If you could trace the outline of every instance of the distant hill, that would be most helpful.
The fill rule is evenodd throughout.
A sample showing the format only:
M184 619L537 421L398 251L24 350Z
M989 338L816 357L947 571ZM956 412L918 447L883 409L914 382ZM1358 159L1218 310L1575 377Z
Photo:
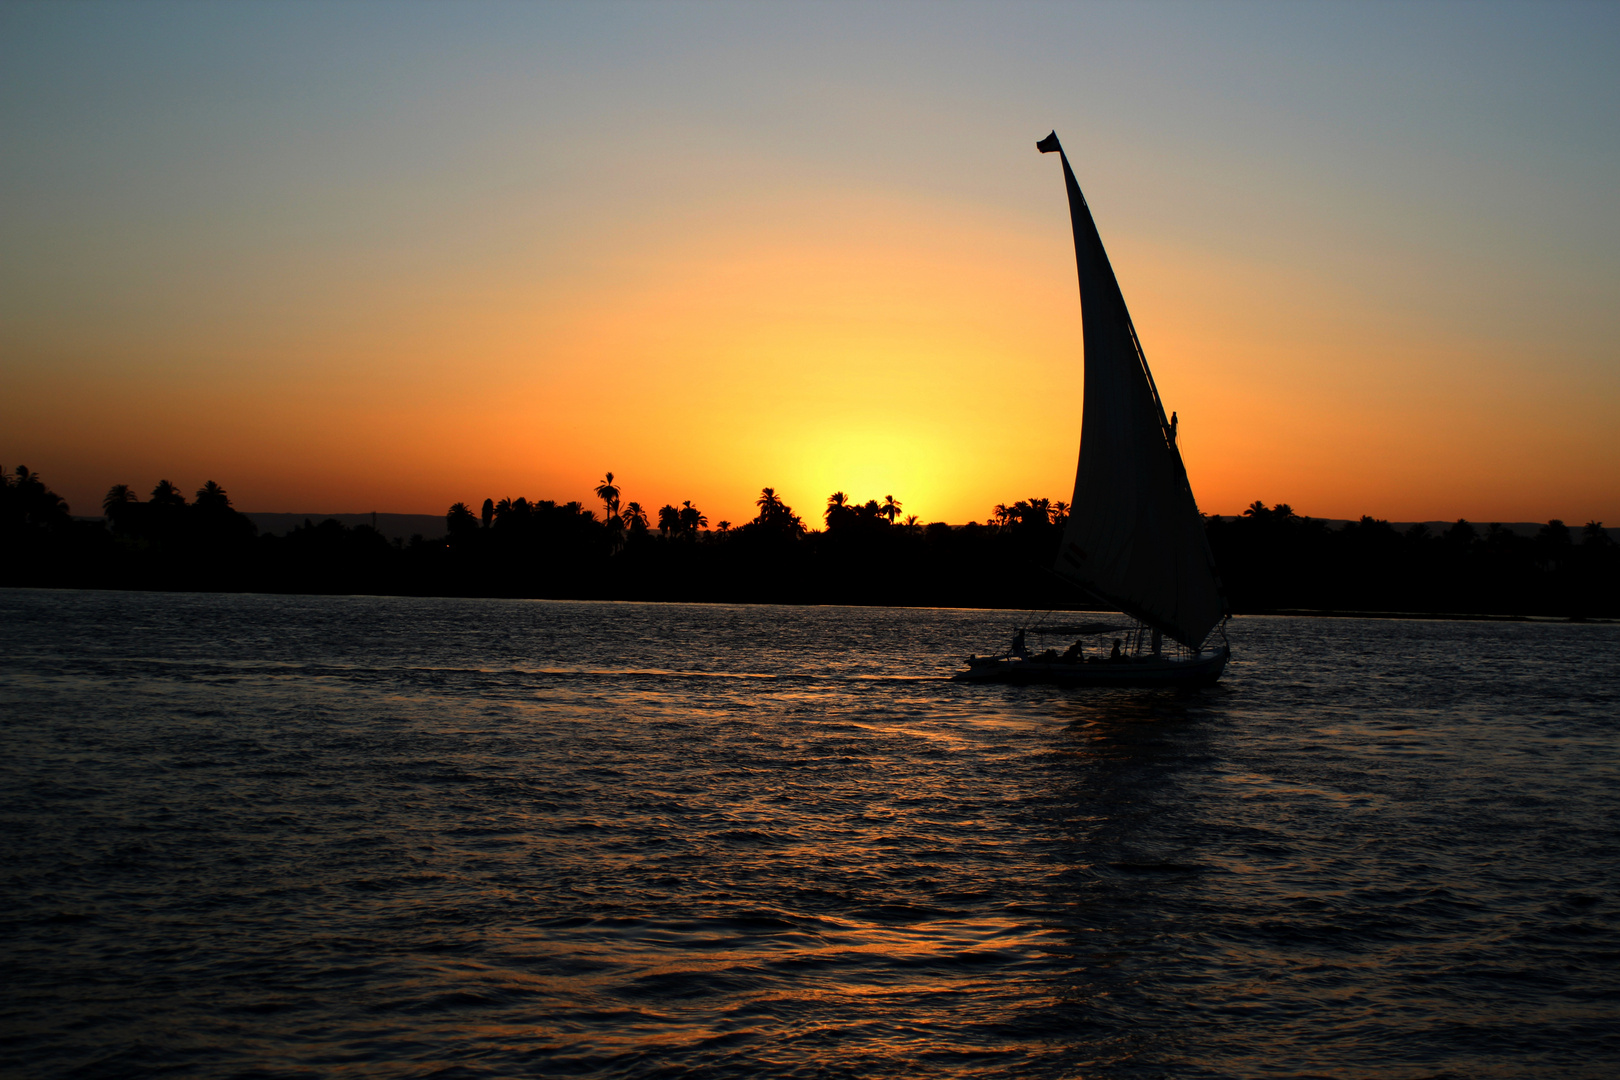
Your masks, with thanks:
M418 533L426 538L442 537L446 531L446 521L443 515L376 513L299 514L295 513L258 513L250 512L245 514L263 534L284 535L308 520L316 524L331 518L348 527L371 524L386 538L407 540Z

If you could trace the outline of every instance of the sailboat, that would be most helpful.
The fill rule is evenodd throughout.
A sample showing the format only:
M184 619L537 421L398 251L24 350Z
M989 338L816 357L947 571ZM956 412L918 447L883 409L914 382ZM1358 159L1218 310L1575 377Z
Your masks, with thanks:
M1176 439L1176 417L1168 419L1117 281L1087 204L1055 131L1037 144L1038 151L1059 154L1066 185L1074 237L1082 312L1085 373L1081 444L1071 509L1054 570L1109 609L1120 611L1134 621L1128 628L1095 623L1047 630L1081 635L1065 652L1030 653L1021 629L1008 652L968 659L968 669L953 677L962 681L1036 682L1099 686L1173 686L1214 684L1231 656L1223 629L1229 611ZM1115 631L1122 635L1087 652L1088 636L1105 643Z

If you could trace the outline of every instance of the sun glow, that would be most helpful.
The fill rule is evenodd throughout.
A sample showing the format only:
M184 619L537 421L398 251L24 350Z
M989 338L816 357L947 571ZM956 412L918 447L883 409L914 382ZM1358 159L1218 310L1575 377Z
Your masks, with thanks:
M1150 80L1112 78L1105 54L1071 68L1132 91L1100 112L1049 117L1053 102L1103 100L1067 84L971 94L972 108L942 109L963 74L957 63L899 87L823 79L820 52L794 78L735 65L748 49L654 65L592 39L584 69L557 37L553 8L513 16L533 54L480 38L476 77L450 54L406 77L395 53L330 55L270 9L208 16L212 45L193 55L134 11L106 42L43 8L17 19L9 66L31 94L5 99L8 208L0 212L0 462L35 467L83 513L113 484L222 482L245 510L443 512L450 502L514 496L584 501L610 468L643 506L693 499L712 520L747 521L760 487L773 486L812 524L832 490L862 499L893 495L922 520L983 520L998 501L1071 496L1082 403L1080 315L1061 174L1032 144L1054 122L1066 137L1182 445L1201 508L1232 514L1258 497L1320 516L1503 520L1620 518L1614 272L1605 183L1576 161L1555 198L1525 199L1516 177L1426 157L1428 142L1386 132L1447 182L1401 181L1316 136L1323 108L1272 108L1279 135L1242 150L1185 127L1200 97L1168 60ZM233 97L233 64L184 65L206 55L262 62L257 21L273 22L325 60L263 70L259 90ZM98 47L157 82L103 86ZM181 115L161 104L170 77L209 107ZM1010 87L1030 71L1027 42L996 60ZM51 97L74 62L84 99ZM1428 132L1455 130L1445 112L1427 115ZM143 32L150 53L120 51Z

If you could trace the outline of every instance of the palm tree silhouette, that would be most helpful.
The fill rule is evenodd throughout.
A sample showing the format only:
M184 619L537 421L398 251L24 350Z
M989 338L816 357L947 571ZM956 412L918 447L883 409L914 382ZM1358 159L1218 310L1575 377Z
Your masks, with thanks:
M108 491L102 502L102 507L106 516L110 518L115 517L122 507L137 502L137 497L128 484L115 484Z
M777 494L773 488L765 486L756 502L760 511L753 524L796 536L803 531L803 523L798 517Z
M625 505L623 520L632 533L645 533L648 528L648 515L639 503L634 500Z
M5 516L13 523L17 521L13 514L21 513L23 521L38 525L59 524L67 520L70 508L62 498L44 484L39 474L19 465L15 470L15 480L8 476L0 487L15 494L5 500L11 505L4 507Z
M212 510L221 510L230 508L230 500L225 490L214 481L210 480L200 489L196 493L195 505L200 508Z
M707 526L709 519L694 507L690 500L685 500L678 515L681 527L689 536L694 537L700 528Z
M614 484L614 474L610 471L605 474L605 478L595 489L595 494L602 500L608 519L614 519L619 516L620 496L621 492L619 487Z
M150 502L158 506L169 507L177 507L186 505L184 497L177 487L168 480L164 478L156 485L151 494Z
M892 495L886 495L884 504L881 511L882 515L888 519L891 526L899 515L903 503L895 500Z
M854 514L853 510L849 505L847 495L841 491L836 491L828 498L824 516L826 527L830 530L841 528L850 522Z
M672 532L678 532L681 527L680 513L674 506L667 504L659 509L658 524L659 531L666 535Z
M464 502L456 502L449 509L446 515L446 524L447 532L453 535L459 535L478 528L478 520Z

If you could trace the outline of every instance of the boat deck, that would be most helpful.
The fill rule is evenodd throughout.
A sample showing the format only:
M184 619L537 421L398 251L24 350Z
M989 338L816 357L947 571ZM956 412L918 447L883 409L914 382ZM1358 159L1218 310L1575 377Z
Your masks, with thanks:
M969 658L969 669L952 676L953 681L1086 686L1151 687L1189 687L1213 685L1220 678L1230 654L1228 647L1181 658L1166 655L1124 656L1117 659L1094 658L1066 661L1059 658L1002 656Z

